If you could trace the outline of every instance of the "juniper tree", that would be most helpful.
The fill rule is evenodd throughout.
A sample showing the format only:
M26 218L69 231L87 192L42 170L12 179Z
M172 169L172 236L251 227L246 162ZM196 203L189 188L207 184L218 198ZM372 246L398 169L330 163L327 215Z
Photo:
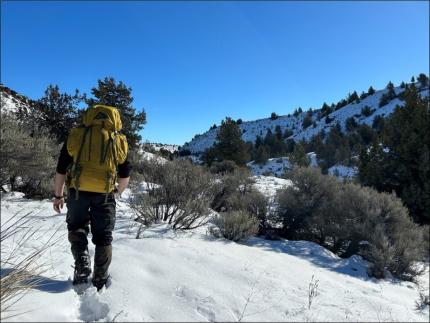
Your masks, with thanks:
M122 132L126 135L130 147L132 148L136 147L141 140L141 137L139 133L143 128L146 123L146 114L143 108L138 113L133 105L132 89L124 84L122 81L116 82L113 77L106 77L102 80L98 80L98 84L97 87L92 88L91 92L94 98L90 98L86 101L89 106L96 104L102 104L116 107L120 110L123 127Z
M33 129L38 128L47 129L50 135L54 137L58 143L64 142L70 129L76 126L79 121L79 104L85 99L85 95L80 94L79 90L76 89L74 94L61 93L58 85L49 85L45 91L43 97L32 103L31 109L19 109L17 113L19 119L25 123L27 128Z
M235 162L238 166L244 166L250 157L247 144L243 141L241 136L242 134L240 128L235 121L230 118L226 118L226 119L222 121L219 131L216 138L217 142L214 146L214 152L217 157L219 161L227 160L231 160Z

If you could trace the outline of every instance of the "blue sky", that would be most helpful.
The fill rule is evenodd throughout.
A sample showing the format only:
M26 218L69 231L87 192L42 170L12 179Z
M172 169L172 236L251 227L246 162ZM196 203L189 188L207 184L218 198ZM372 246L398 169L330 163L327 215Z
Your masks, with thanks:
M160 2L119 1L93 2L78 1L48 2L1 1L1 83L34 99L41 97L48 84L58 84L63 92L72 92L76 87L87 94L100 78L110 75L132 87L135 109L145 108L148 122L142 133L144 140L158 142L182 144L227 116L249 120L268 117L270 113L287 114L297 108L319 108L323 102L336 102L354 90L360 92L370 87L383 88L390 80L396 84L422 72L429 73L429 5L428 1L416 2L291 2L285 1L263 2L195 2L164 1Z

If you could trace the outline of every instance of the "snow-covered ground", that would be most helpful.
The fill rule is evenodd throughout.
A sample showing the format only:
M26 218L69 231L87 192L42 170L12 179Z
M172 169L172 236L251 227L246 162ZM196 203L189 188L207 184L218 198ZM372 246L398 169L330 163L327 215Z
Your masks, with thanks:
M291 169L292 167L287 157L280 157L278 158L272 158L268 159L266 163L262 164L259 164L253 161L250 162L246 165L250 168L253 175L263 175L272 174L278 176L282 176L286 171Z
M279 157L277 158L270 158L263 164L259 164L254 161L247 163L247 165L250 169L253 175L274 175L279 177L285 174L285 172L292 169L293 165L289 161L288 157ZM318 167L317 158L316 154L313 151L307 154L309 159L311 167ZM337 173L342 177L344 173Z
M367 263L355 255L348 259L341 259L318 245L303 241L269 241L254 237L245 243L236 243L211 237L207 232L207 227L184 233L174 232L165 225L156 225L145 231L141 239L135 239L137 228L125 199L120 199L118 203L116 228L114 232L113 259L111 267L112 282L109 288L98 293L92 286L79 296L72 287L71 280L73 260L69 250L65 221L65 208L61 214L54 213L50 201L23 200L21 193L9 193L3 196L1 206L2 223L18 212L28 214L38 221L40 239L31 240L25 246L24 252L33 250L57 230L61 241L50 248L43 260L48 265L43 284L26 295L13 309L21 314L14 317L10 321L241 321L429 321L429 307L421 311L415 310L415 301L418 297L417 284L392 280L376 280L368 277L366 273ZM259 176L255 185L269 196L284 185L289 185L288 181L277 178ZM309 309L309 284L318 280L316 295ZM19 236L2 243L2 252L7 251ZM426 274L420 278L422 286L428 286L428 268ZM94 248L90 243L90 254L94 256Z

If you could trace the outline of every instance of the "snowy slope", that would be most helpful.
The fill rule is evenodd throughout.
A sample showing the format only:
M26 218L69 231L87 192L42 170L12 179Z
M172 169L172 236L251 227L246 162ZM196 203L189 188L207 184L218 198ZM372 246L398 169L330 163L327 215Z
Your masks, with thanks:
M18 111L19 107L26 109L29 109L29 101L25 98L21 96L17 95L13 95L10 91L11 90L2 86L1 85L0 90L1 114L2 113L13 113Z
M303 241L271 241L254 238L245 243L235 243L209 236L205 228L185 233L175 233L164 225L156 225L146 231L141 240L134 239L137 229L131 220L132 214L124 200L118 201L117 220L114 233L113 260L111 267L112 282L109 288L98 293L92 287L87 289L83 295L77 295L71 284L72 264L65 224L65 210L59 215L54 213L50 202L26 200L16 193L4 196L1 203L2 223L17 212L31 212L30 216L38 220L43 241L57 229L60 242L51 248L44 258L48 269L44 277L44 284L26 295L13 309L21 314L9 319L16 322L31 321L197 321L417 321L429 322L429 308L416 312L414 303L418 296L416 284L391 280L377 280L369 278L366 273L367 264L360 257L354 256L348 259L341 259L318 245ZM272 194L275 188L288 183L275 178L259 178L256 184L266 187L268 182L267 194ZM310 308L308 302L308 288L313 276L318 282L317 294ZM42 242L38 239L30 241L25 247L29 251ZM9 250L14 241L9 240L2 244L2 252ZM422 278L422 286L428 286L428 272ZM94 256L94 248L90 243L90 254Z
M302 123L307 111L305 111L297 116L291 115L280 116L274 120L269 118L245 122L239 125L242 131L242 140L255 142L257 136L264 137L269 129L274 133L276 126L280 126L283 134L287 128L293 132L292 138L297 141L300 140L308 140L322 130L327 132L339 122L343 130L345 129L345 122L348 117L355 117L358 124L367 124L371 126L375 117L380 115L387 116L393 112L394 108L398 105L402 106L404 102L397 98L394 99L384 106L379 108L379 102L382 95L388 92L387 88L376 92L357 103L351 103L340 109L331 113L329 116L333 120L326 125L325 118L317 119L317 114L318 110L314 110L312 119L316 124L315 128L312 125L303 130ZM205 134L196 135L189 143L185 143L181 149L185 150L189 150L194 154L199 154L214 144L219 127L207 131ZM371 116L365 117L361 112L362 108L367 105L374 111ZM422 96L429 96L429 88L420 88L417 82L417 88ZM401 93L405 90L397 86L395 89L396 95Z
M145 144L150 145L156 151L158 151L162 149L166 150L172 153L173 153L179 150L179 145L167 144L159 143L155 143L145 142Z

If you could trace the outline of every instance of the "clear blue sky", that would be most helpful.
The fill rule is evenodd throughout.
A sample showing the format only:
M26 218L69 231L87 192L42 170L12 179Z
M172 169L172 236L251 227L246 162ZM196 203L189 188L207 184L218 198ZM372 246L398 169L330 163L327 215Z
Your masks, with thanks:
M273 112L286 114L297 108L319 108L323 102L336 102L354 90L361 91L372 85L376 88L384 87L390 80L397 84L421 72L429 73L429 2L423 2L253 2L84 2L23 2L1 1L1 83L34 99L41 97L48 84L58 84L62 91L70 92L77 88L87 93L97 84L97 79L112 76L132 87L135 107L146 111L148 122L142 133L144 140L181 144L228 116L250 120L267 117Z

